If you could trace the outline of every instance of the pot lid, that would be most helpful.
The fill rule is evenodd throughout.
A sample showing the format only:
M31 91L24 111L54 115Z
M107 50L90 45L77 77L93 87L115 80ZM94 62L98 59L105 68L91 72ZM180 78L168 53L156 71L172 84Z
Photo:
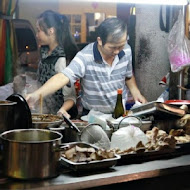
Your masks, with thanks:
M14 128L17 129L27 129L32 127L32 121L31 112L29 107L24 97L19 94L11 94L6 100L12 101L13 102L17 102L17 103L14 108ZM10 119L12 119L11 117Z

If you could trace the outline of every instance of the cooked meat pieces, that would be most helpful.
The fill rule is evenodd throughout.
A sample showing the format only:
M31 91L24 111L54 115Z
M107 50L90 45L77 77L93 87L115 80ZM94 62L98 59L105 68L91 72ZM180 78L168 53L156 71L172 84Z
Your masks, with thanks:
M187 135L183 136L177 136L173 137L177 140L177 143L189 143L190 141L190 135L185 134Z
M185 135L185 131L183 129L179 129L175 130L176 129L171 129L169 133L169 135L176 136L184 136Z
M146 144L146 150L148 151L152 151L156 149L156 144L150 141Z
M114 150L116 154L122 154L131 153L135 153L135 148L131 148L124 150L116 149Z
M87 161L87 155L83 152L77 152L77 154L76 154L78 159L77 162L83 162Z
M170 148L169 144L162 141L161 141L159 142L158 142L156 147L155 148L156 151L162 151L167 149L171 149Z
M182 129L178 129L176 130L172 129L169 134L173 136L177 142L178 143L186 143L190 142L190 135L189 135L185 133L187 132Z
M69 150L64 151L62 155L67 159L72 161L75 162L88 162L94 160L101 160L110 158L114 158L115 156L115 152L112 150L106 150L100 149L96 150L95 148L91 147L81 147L76 145L76 146L73 147L68 149Z
M159 130L158 133L157 137L159 138L160 137L165 137L169 135L165 132L167 131L161 130Z
M145 147L143 143L141 142L143 141L138 141L140 142L136 145L136 149L140 148L144 148Z
M135 150L137 153L144 152L145 152L146 148L142 142L143 141L139 141L139 142L136 146Z
M163 139L163 143L164 142L168 144L170 148L175 148L177 140L173 137L173 136L169 135Z
M159 129L156 127L155 126L152 130L152 140L155 144L156 142L156 141Z
M64 154L67 159L70 159L74 157L74 154L76 154L76 148L74 147L72 148L71 148L65 151Z
M104 150L100 149L97 151L97 155L105 159L109 158L113 158L114 156L114 151L112 150Z
M98 160L96 152L94 152L90 154L91 161L92 160Z
M32 121L33 123L38 122L53 122L62 120L62 118L60 116L51 114L32 114Z
M175 148L176 144L176 141L174 137L170 135L168 135L165 131L161 130L160 130L156 127L154 127L151 131L147 131L146 135L148 135L149 141L150 142L146 144L146 148L149 150L160 150L171 148Z
M151 130L146 131L146 135L150 141L154 142L158 141L156 139L160 137L167 136L167 133L165 131L161 130L160 130L156 127L155 127Z
M91 147L89 148L84 147L86 148L82 148L76 145L75 148L76 148L76 152L95 152L95 149Z

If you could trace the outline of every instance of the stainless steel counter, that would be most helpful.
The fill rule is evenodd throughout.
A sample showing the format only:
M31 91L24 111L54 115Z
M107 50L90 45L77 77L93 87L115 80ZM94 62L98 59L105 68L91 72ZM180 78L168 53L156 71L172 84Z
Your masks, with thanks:
M184 155L169 159L155 160L137 164L133 164L118 166L116 166L107 170L102 171L90 172L83 174L79 174L72 172L65 168L62 168L63 170L61 174L58 177L51 179L36 181L24 181L9 179L0 179L0 189L6 190L7 189L13 189L22 190L26 189L41 190L61 190L65 189L69 190L74 189L81 189L97 187L105 185L109 185L120 184L120 183L133 181L147 178L151 178L169 175L172 174L179 174L179 176L184 172L190 172L190 154Z

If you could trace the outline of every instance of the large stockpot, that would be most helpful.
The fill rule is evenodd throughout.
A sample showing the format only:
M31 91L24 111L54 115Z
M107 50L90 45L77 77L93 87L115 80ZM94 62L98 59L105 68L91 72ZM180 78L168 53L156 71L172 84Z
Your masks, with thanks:
M12 130L4 132L0 134L0 138L2 142L3 164L3 171L6 176L19 179L41 179L55 177L59 175L59 170L60 148L62 134L54 131L39 129L15 129L17 130Z

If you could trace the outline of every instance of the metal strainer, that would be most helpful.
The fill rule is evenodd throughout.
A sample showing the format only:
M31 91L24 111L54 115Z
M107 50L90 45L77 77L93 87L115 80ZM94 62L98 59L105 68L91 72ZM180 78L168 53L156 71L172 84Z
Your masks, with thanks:
M79 129L70 119L63 115L64 120L67 124L70 127L78 133L82 142L87 142L85 143L93 144L99 147L100 148L106 149L110 149L110 141L105 131L103 130L101 125L94 123L92 123L88 125L81 131Z

